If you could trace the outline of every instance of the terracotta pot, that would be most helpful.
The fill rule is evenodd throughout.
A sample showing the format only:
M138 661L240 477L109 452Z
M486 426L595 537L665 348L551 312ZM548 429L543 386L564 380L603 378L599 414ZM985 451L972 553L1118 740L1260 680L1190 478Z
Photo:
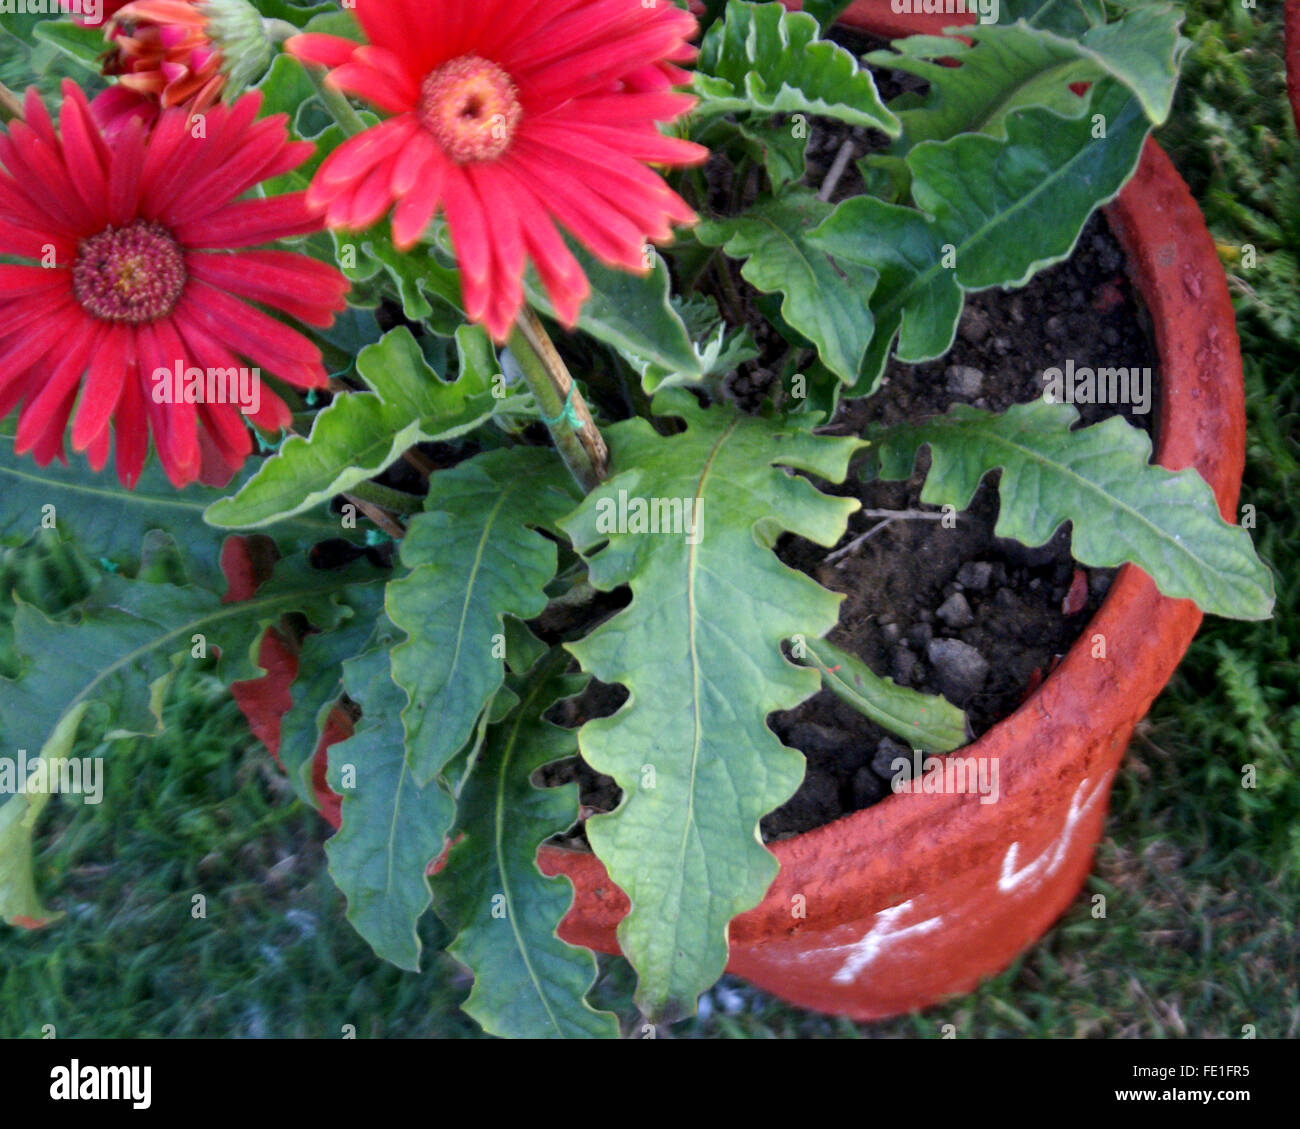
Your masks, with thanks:
M1288 94L1297 126L1300 130L1300 0L1287 0L1285 11L1285 60Z
M1075 897L1089 872L1115 773L1131 733L1184 655L1203 618L1192 602L1163 598L1147 575L1129 565L1121 570L1099 612L1058 667L1015 713L961 752L968 757L999 758L1001 798L984 806L977 795L894 794L867 810L771 846L782 870L761 905L732 922L729 971L794 1004L864 1020L891 1016L972 989L982 978L1000 971L1049 927ZM1186 186L1158 146L1149 140L1137 174L1106 214L1127 255L1129 271L1151 314L1161 363L1162 393L1158 422L1157 460L1171 470L1193 465L1213 486L1223 517L1233 520L1244 462L1245 413L1241 363L1232 305L1211 237ZM569 875L576 888L575 904L559 930L564 939L605 952L617 952L615 929L629 905L593 855L546 847L538 857L545 873ZM850 7L844 22L879 35L934 30L934 16L900 26L887 1ZM1093 658L1097 637L1104 639L1105 658ZM945 27L969 21L944 16Z
M1089 872L1115 773L1131 733L1180 662L1202 619L1192 602L1163 598L1142 571L1122 568L1101 608L1064 660L1015 712L961 754L999 760L1000 800L983 806L978 795L895 794L869 809L771 846L781 872L761 904L732 922L729 971L794 1004L864 1020L898 1014L968 990L1006 966L1045 931L1074 899ZM1241 359L1227 283L1197 205L1163 152L1149 140L1136 175L1107 213L1154 323L1163 384L1158 423L1157 459L1171 470L1193 465L1213 486L1223 517L1233 519L1244 462L1245 419ZM591 854L546 847L538 853L542 870L572 878L576 899L559 932L567 941L617 953L616 925L628 910L628 901ZM848 9L844 22L875 34L896 36L969 22L969 17L900 17L886 0L871 0ZM270 681L257 692L275 696Z

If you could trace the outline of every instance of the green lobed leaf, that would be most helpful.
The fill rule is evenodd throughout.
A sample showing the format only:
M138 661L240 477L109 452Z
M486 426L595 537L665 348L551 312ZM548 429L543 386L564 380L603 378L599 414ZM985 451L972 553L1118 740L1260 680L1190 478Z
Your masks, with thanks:
M850 6L853 0L803 0L801 10L815 18L823 32L830 30L844 10Z
M460 792L453 841L445 868L433 879L438 911L457 935L447 951L474 972L474 986L463 1009L491 1035L519 1038L617 1038L620 1030L612 1013L593 1011L585 999L597 969L592 952L561 941L555 933L573 898L568 878L543 876L536 863L537 848L545 839L574 825L578 814L577 785L541 789L532 783L533 774L544 765L578 752L575 734L543 719L551 704L580 692L588 679L563 674L569 656L557 649L526 677L512 676L507 682L519 696L518 706L501 722L490 727L477 763Z
M348 919L379 957L411 971L419 971L421 945L416 925L432 901L425 867L440 852L453 817L453 799L435 782L421 788L415 781L404 754L401 713L406 696L393 680L390 667L391 624L380 622L375 646L343 664L343 684L350 698L361 705L363 713L353 737L330 747L327 781L342 796L340 829L326 844L331 875L348 900Z
M805 641L802 646L811 664L821 675L824 686L873 721L905 739L914 747L929 752L950 752L967 742L967 726L964 712L938 695L929 695L897 684L891 679L877 675L861 660L823 640Z
M219 564L225 533L206 526L203 517L205 509L222 497L223 491L195 484L178 492L155 461L148 464L134 490L128 491L111 472L95 474L81 457L73 457L66 466L57 462L41 469L29 458L14 455L12 437L0 435L0 541L17 544L51 523L64 536L72 538L91 560L104 559L132 574L140 567L143 538L151 530L165 530L183 550L190 580L212 591L223 591L225 580ZM340 536L339 523L325 514L303 512L273 531L282 550L288 554L327 538ZM250 478L257 464L253 461L234 479L235 485Z
M1112 82L1094 85L1089 115L1070 120L1043 109L1024 109L1008 118L1006 138L966 133L944 142L923 142L906 155L917 209L888 204L867 196L846 199L806 241L846 261L877 270L880 276L871 300L876 329L852 395L869 395L877 388L895 338L899 360L916 364L942 355L952 345L966 290L1021 286L1043 267L1067 258L1094 208L1115 196L1135 170L1149 126L1138 102ZM1093 138L1093 114L1103 115L1106 138Z
M1272 575L1256 555L1248 532L1222 520L1210 486L1191 467L1175 473L1150 463L1151 438L1118 416L1072 433L1079 414L1073 406L1037 400L996 415L958 404L945 415L922 423L893 427L875 436L883 479L909 478L919 446L929 445L932 464L920 500L965 509L984 475L1001 467L1001 504L994 534L1034 546L1047 542L1064 521L1073 521L1072 553L1082 564L1110 568L1131 561L1149 574L1165 596L1193 599L1206 612L1242 619L1267 619L1274 603Z
M548 448L515 447L487 452L438 474L425 511L410 522L401 550L401 562L411 573L389 585L386 604L389 616L408 636L393 651L393 677L410 699L403 712L408 761L420 786L430 782L469 738L485 706L502 684L506 614L525 620L538 616L546 607L545 586L554 578L558 561L556 544L536 530L551 527L576 504L576 485L555 452Z
M768 712L791 708L817 690L817 673L785 660L780 642L798 631L821 635L835 625L840 598L782 563L770 549L784 529L827 546L838 540L857 501L821 494L806 478L784 472L787 466L840 482L859 440L815 436L792 422L750 417L729 408L701 409L685 389L669 389L655 398L655 410L684 418L686 431L663 438L643 419L630 420L608 429L614 476L560 524L588 559L591 584L602 591L629 584L632 603L579 642L565 644L590 674L628 689L630 699L614 716L589 722L578 732L583 756L592 767L615 778L625 795L619 810L587 821L590 844L633 905L618 931L620 947L640 975L637 1005L656 1022L689 1013L726 964L728 921L758 902L778 870L775 858L758 842L757 821L793 794L803 774L801 756L781 743L764 722ZM634 515L637 501L659 504L659 529L679 500L676 532L647 532Z
M866 62L912 73L929 83L929 91L920 106L898 110L904 133L893 150L902 154L919 142L932 139L943 140L965 132L982 132L1004 137L1007 116L1032 105L1070 117L1079 117L1090 103L1070 90L1070 84L1111 77L1138 98L1152 124L1161 124L1168 115L1177 78L1177 60L1181 11L1168 4L1131 11L1118 21L1072 34L1034 25L1023 19L1013 24L974 24L961 32L972 44L945 36L915 36L895 42L893 50L876 51L865 56ZM960 66L946 65L942 60L956 60Z
M694 112L699 120L726 113L767 115L801 113L832 118L849 124L879 129L894 137L899 131L898 119L882 104L870 72L859 68L853 54L833 42L821 39L817 18L802 12L787 12L780 3L757 4L734 0L728 4L724 20L714 24L704 36L692 84L701 101Z
M662 256L649 246L650 268L644 276L605 266L572 239L567 244L587 276L592 290L579 315L577 327L624 354L692 379L700 376L700 364L685 324L671 304L671 278ZM552 317L555 311L531 268L525 278L525 292L531 305Z
M223 528L257 528L270 525L320 504L383 471L417 443L454 438L473 430L492 416L496 405L490 384L476 366L468 366L456 383L445 382L430 368L410 331L402 326L362 351L357 360L357 371L373 391L342 393L315 417L309 437L290 436L235 496L214 503L204 515L210 524ZM460 345L482 330L466 328L457 338Z
M781 313L790 326L814 343L824 364L849 385L856 380L873 335L874 321L868 301L878 281L877 270L844 261L825 240L813 243L807 236L832 215L833 208L808 191L795 191L778 199L762 202L734 218L702 223L696 231L701 243L722 247L729 257L747 259L740 273L760 291L783 293Z
M748 326L733 330L726 325L714 300L697 295L687 299L677 299L673 304L687 327L697 360L698 374L685 374L668 370L630 353L624 354L630 366L640 376L643 390L651 396L661 388L678 385L693 386L707 386L733 371L741 364L758 356L758 351Z

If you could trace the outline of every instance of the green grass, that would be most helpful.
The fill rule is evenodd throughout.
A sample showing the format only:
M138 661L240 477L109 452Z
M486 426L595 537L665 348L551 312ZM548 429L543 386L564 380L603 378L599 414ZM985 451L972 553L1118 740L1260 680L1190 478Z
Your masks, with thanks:
M1174 680L1140 728L1116 783L1110 818L1086 892L1041 943L974 993L915 1015L867 1026L803 1012L729 978L707 996L707 1014L660 1035L703 1038L934 1037L950 1022L960 1037L1238 1036L1251 1024L1261 1037L1300 1036L1300 666L1300 523L1294 510L1300 495L1300 282L1292 255L1300 234L1300 149L1283 100L1279 4L1251 11L1203 0L1192 5L1188 34L1196 38L1173 120L1160 137L1201 201L1234 277L1246 365L1251 430L1243 502L1256 506L1256 543L1279 577L1278 614L1262 625L1208 621ZM233 706L200 671L179 680L163 737L106 745L107 801L97 808L53 804L38 840L38 880L67 918L37 934L0 929L0 1036L38 1036L51 1023L59 1036L340 1036L351 1023L359 1036L474 1036L475 1028L457 1011L469 980L440 950L439 926L427 920L425 972L405 975L377 960L344 921L344 903L325 870L323 822L297 804ZM634 1027L630 975L624 962L603 958L597 997ZM1253 273L1233 258L1248 241L1264 256ZM1258 787L1241 787L1245 763L1255 765ZM1104 919L1090 913L1094 893L1107 899ZM195 894L206 897L206 918L191 914Z

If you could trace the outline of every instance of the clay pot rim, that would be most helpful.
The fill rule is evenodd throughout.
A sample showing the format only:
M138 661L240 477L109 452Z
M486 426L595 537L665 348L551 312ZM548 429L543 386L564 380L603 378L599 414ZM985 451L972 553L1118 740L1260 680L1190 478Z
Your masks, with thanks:
M1161 377L1156 461L1172 470L1194 465L1212 485L1223 517L1231 521L1240 488L1245 444L1214 459L1199 438L1202 407L1199 372L1204 365L1218 362L1215 385L1221 397L1211 411L1225 413L1235 434L1244 434L1244 389L1234 313L1220 264L1199 209L1172 164L1152 139L1148 139L1136 174L1104 212L1126 255L1126 269L1153 319ZM780 862L782 874L761 903L733 921L732 944L788 927L789 908L776 889L790 874L807 875L843 859L847 848L868 845L899 853L901 844L927 840L927 850L939 850L972 834L994 834L997 820L981 816L976 796L895 793L864 809L797 835L765 844ZM1043 750L1029 738L1090 662L1092 636L1120 634L1132 612L1152 601L1155 585L1140 569L1123 565L1102 604L1057 668L1015 711L959 752L966 757L1000 756L1002 773L1031 772L1037 777L1066 776L1068 755L1059 747ZM893 15L887 0L850 7L839 22L869 33L897 37L973 21L953 17ZM1159 597L1138 645L1138 662L1154 661L1199 613L1190 601ZM538 860L545 874L567 873L581 890L610 883L595 853L547 844L539 850ZM1163 248L1173 242L1182 252L1184 265L1211 283L1173 287L1156 275ZM1092 700L1091 714L1105 716L1124 707L1127 688L1116 680ZM1182 345L1195 338L1185 327L1201 325L1223 348L1210 360ZM598 909L573 907L589 927L612 927L623 914L604 902ZM1300 15L1300 0L1290 1Z

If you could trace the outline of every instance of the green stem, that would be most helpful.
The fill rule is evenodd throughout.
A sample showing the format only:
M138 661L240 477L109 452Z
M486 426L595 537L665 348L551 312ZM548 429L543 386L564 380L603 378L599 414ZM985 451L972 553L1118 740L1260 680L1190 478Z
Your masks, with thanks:
M507 345L518 362L562 459L584 492L591 492L602 480L607 468L608 453L583 398L536 315L526 307L521 313ZM579 423L576 428L570 420L570 408Z
M343 93L330 87L324 80L309 68L308 72L324 105L334 120L347 136L354 136L363 132L367 128L365 123Z

